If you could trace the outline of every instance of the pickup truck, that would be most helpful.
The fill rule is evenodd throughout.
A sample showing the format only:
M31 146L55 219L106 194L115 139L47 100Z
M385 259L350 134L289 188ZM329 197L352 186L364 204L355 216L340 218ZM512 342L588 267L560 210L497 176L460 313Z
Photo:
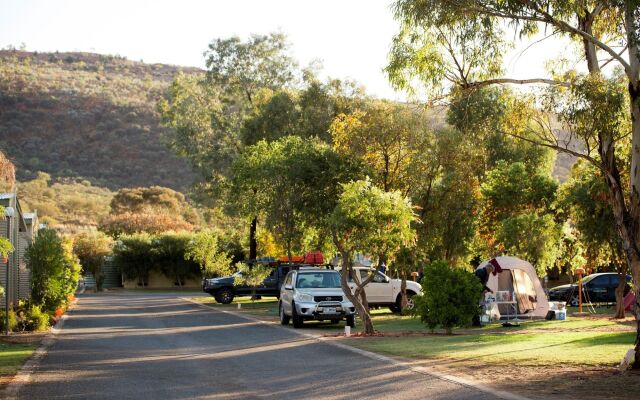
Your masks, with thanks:
M217 302L224 304L230 304L235 297L248 296L252 295L252 288L245 285L234 286L235 275L225 277L204 279L202 285L203 291L214 297ZM279 264L274 266L270 275L262 282L264 283L256 288L256 296L270 296L279 297L280 293L280 289L288 272L293 269L298 269L301 265L293 264Z
M371 273L375 274L372 281L365 286L365 291L369 305L374 307L383 306L388 306L392 312L397 312L401 311L401 279L393 279L380 272L367 267L354 267L354 273L357 273L361 281L364 281ZM406 290L408 301L407 308L412 309L414 305L411 296L422 294L422 289L421 285L408 279L406 285ZM355 283L349 278L349 286L355 291Z

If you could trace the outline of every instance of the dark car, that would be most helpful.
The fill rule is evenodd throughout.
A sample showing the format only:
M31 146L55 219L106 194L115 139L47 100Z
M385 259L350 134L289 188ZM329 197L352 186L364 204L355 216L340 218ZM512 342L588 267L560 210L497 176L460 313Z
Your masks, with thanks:
M206 279L203 280L203 291L208 293L214 297L218 303L228 304L232 302L235 297L244 296L250 296L252 293L252 288L245 285L234 285L235 275L225 277ZM269 276L264 280L262 284L256 288L256 295L261 296L279 296L280 288L285 277L290 270L296 266L284 264L274 266Z
M612 303L616 302L615 291L619 283L619 275L616 273L596 273L584 277L582 281L583 285L583 292L582 301L594 303ZM578 306L578 283L568 284L555 287L549 290L549 299L552 301L564 301L573 306ZM625 295L629 292L630 288L631 276L627 274L627 284L625 287Z

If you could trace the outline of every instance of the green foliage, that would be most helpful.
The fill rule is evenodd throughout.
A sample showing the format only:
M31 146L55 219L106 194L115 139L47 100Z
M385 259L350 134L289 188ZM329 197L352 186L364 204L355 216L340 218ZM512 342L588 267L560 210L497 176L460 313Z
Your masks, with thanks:
M217 232L210 230L204 230L193 235L187 246L185 253L185 259L192 260L199 264L203 278L209 278L219 276L227 276L232 273L231 264L232 260L228 253L221 248L223 244Z
M128 235L121 235L113 249L114 263L119 268L123 275L124 279L131 280L136 279L138 286L144 287L148 284L149 272L154 268L153 251L153 237L145 233L140 234Z
M616 229L614 217L609 202L608 191L600 170L582 161L578 161L571 171L570 177L561 187L559 193L559 205L566 214L575 230L574 244L584 249L584 255L589 266L595 267L608 264L619 265L624 263L624 256L621 242ZM574 268L584 264L570 263Z
M561 249L562 225L556 221L555 210L556 193L558 185L554 179L541 171L533 173L527 171L526 166L522 163L509 164L500 160L494 169L488 172L486 178L481 187L483 203L480 232L487 247L485 257L505 249L512 255L527 259L535 265L539 273L544 274L545 269L553 267Z
M111 254L113 243L112 239L103 233L99 232L93 233L85 233L76 237L73 246L74 253L76 254L85 273L89 273L93 275L96 283L96 287L97 291L101 291L105 277L102 271L106 257Z
M393 255L401 246L411 244L415 237L415 232L411 226L416 219L410 200L402 196L398 191L386 192L374 186L370 180L361 180L342 185L343 191L330 218L331 228L339 248L352 254L356 253Z
M31 299L34 305L40 306L45 312L51 312L67 303L69 297L75 290L79 276L79 265L72 251L70 242L63 242L53 229L43 229L26 251L26 260L31 272Z
M273 90L279 89L293 82L296 63L288 53L289 46L285 34L273 32L267 35L252 35L245 43L237 36L226 39L217 39L211 42L205 54L207 70L207 78L221 87L228 93L235 93L241 96L248 96L251 102L251 97L258 89L265 88Z
M256 264L249 266L244 263L237 263L235 267L238 270L234 277L234 285L245 285L252 288L252 299L255 298L256 288L262 285L264 280L268 277L273 270L272 267Z
M414 311L432 331L437 327L443 327L449 335L454 327L463 327L471 325L472 319L479 311L479 302L482 296L482 285L474 274L463 269L450 267L447 263L439 261L426 266L424 270L424 277L421 283L423 288L423 296L414 296L415 307Z
M15 331L24 331L28 332L35 331L44 331L48 329L50 325L50 317L47 313L43 312L39 306L28 302L21 302L17 308L16 313L16 322Z
M386 191L397 190L407 193L411 191L413 184L421 179L420 175L428 169L429 161L424 155L433 144L431 129L427 124L426 113L418 108L385 101L370 101L363 103L361 108L349 114L340 114L333 121L330 128L334 146L341 154L358 156L370 167L374 182Z
M9 311L8 326L8 331L11 332L15 331L17 326L18 326L18 321L17 316L15 311L10 309ZM0 331L5 331L6 327L5 323L6 319L6 313L4 307L0 312Z
M316 139L304 139L294 136L289 136L270 143L263 140L250 147L235 161L232 170L231 204L236 203L236 212L247 217L258 215L264 216L265 224L290 253L294 247L300 248L304 233L310 228L322 229L326 227L326 216L333 210L340 188L339 183L358 177L361 166L346 157L341 156L328 145Z
M167 233L153 238L153 252L155 264L166 277L173 279L178 286L182 287L187 279L200 276L200 269L198 264L185 256L188 247L191 240L191 235L187 233Z

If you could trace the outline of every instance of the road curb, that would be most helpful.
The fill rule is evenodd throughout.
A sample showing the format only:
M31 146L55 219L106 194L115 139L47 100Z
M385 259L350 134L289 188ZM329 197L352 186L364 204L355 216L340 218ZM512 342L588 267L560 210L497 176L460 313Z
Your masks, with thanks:
M20 389L30 381L31 377L37 368L41 360L46 356L51 345L55 342L56 336L62 329L71 309L71 306L67 311L57 322L51 330L50 333L45 336L40 345L23 365L2 393L1 398L7 400L16 400Z
M220 310L195 301L188 298L180 297L181 299L211 311L229 314L254 322L271 325L278 328L293 332L298 335L313 339L319 342L328 344L374 360L382 361L401 368L406 369L419 374L433 377L486 393L503 400L533 400L527 397L500 390L498 390L476 381L452 375L430 370L424 367L416 366L404 361L388 356L357 348L344 343L339 343L339 339L310 334L288 329L276 323L251 316L228 310Z

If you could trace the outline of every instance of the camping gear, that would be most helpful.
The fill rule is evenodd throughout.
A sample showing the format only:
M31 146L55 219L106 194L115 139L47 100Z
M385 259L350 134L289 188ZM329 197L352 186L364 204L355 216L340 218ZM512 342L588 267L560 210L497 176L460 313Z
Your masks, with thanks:
M535 269L529 262L515 257L507 256L501 256L494 259L501 268L502 272L495 275L491 274L489 278L486 286L491 289L494 293L500 291L507 291L513 293L512 300L516 302L516 313L515 317L545 318L549 309L549 304L541 283L536 273ZM512 304L498 304L500 313L504 316L509 315L513 316L514 311ZM478 269L483 268L490 262L486 261L478 265Z
M633 291L630 291L624 298L624 303L625 311L632 311L634 303L635 303L636 299L635 295Z
M307 264L324 264L324 256L322 252L318 251L314 252L309 252L305 254L304 259L304 263Z
M280 256L278 259L278 261L282 262L286 262L301 263L304 261L304 257L302 256L292 256L290 261L288 256Z
M549 310L546 317L547 320L566 320L566 303L559 301L550 301L549 304Z

